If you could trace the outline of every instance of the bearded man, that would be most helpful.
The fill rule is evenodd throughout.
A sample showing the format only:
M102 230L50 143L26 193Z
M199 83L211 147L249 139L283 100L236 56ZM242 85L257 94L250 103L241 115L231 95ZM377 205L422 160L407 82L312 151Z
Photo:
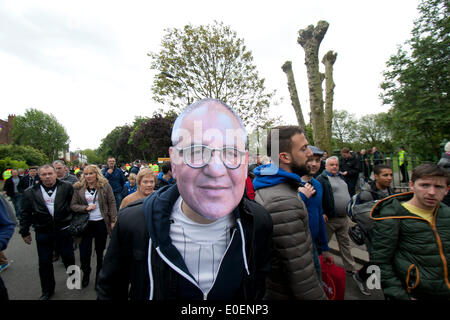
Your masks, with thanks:
M305 187L300 177L309 173L305 163L313 154L308 147L308 142L303 131L297 126L282 126L271 129L268 137L267 152L271 157L272 163L258 167L254 170L255 176L253 183L256 195L255 200L263 206L271 215L273 222L273 239L271 270L266 281L266 294L265 299L272 300L290 300L294 299L303 300L326 299L314 266L312 238L309 226L307 208L298 193Z

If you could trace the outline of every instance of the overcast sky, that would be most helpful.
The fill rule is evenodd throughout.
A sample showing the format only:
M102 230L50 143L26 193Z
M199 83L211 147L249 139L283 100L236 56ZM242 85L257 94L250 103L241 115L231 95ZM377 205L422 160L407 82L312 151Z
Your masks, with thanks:
M66 129L71 141L70 150L98 147L105 136L115 127L133 123L135 116L149 116L161 106L154 103L150 89L155 72L149 69L150 59L146 53L158 50L165 28L180 28L189 23L194 25L209 24L216 20L232 27L252 52L260 76L266 79L266 89L277 89L277 98L283 98L283 103L270 111L282 116L285 124L295 124L296 118L290 101L286 77L281 68L285 61L291 60L305 119L308 122L309 102L303 49L297 42L298 31L323 19L331 24L320 47L319 60L330 49L338 54L334 69L335 92L333 108L346 110L358 116L387 111L387 107L381 105L379 88L385 63L410 36L414 19L418 18L417 7L419 0L381 0L373 1L349 0L269 1L263 0L191 1L30 1L0 0L0 118L6 120L9 114L23 115L28 108L34 108L53 115Z

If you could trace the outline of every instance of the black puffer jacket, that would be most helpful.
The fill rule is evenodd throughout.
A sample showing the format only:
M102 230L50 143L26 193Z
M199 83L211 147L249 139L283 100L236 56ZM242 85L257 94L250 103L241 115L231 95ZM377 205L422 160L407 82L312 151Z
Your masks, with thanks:
M368 183L364 184L359 195L359 204L363 203L376 200L379 200L387 196L393 195L394 193L392 189L393 188L388 187L387 190L387 195L386 195L380 190L376 187L376 183L373 181L369 181Z
M151 299L158 300L197 300L201 299L216 300L228 300L232 299L253 300L262 299L265 289L265 277L269 270L269 251L272 232L272 221L267 211L256 202L243 198L233 213L242 223L243 236L238 226L235 231L236 235L223 259L218 275L210 292L205 296L195 284L180 254L173 244L169 235L171 210L179 196L177 184L163 187L146 198L139 200L120 210L103 266L98 278L97 289L98 300L120 299L145 300ZM242 241L245 241L245 259L243 255ZM248 274L245 267L244 258L248 264Z

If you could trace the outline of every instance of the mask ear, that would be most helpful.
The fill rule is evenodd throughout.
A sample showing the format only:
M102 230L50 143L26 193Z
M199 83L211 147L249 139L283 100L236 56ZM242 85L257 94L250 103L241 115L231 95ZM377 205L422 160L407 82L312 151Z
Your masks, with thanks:
M174 152L173 147L170 147L169 150L169 155L171 163L171 170L173 178L176 179L176 161L178 161L179 160L175 159L175 155Z

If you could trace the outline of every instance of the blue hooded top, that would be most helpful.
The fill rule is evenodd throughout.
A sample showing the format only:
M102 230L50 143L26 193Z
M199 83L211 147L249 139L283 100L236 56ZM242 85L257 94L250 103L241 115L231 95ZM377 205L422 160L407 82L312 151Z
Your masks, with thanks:
M313 178L310 182L316 190L316 195L308 199L303 193L299 192L300 195L307 208L309 221L309 225L312 238L315 243L319 242L320 249L323 251L329 251L328 243L326 234L325 223L323 218L322 199L323 190L320 182ZM255 191L262 188L274 186L285 182L289 180L294 180L298 182L305 183L297 174L288 172L280 168L273 164L267 164L255 168L253 172L255 176L253 183Z
M167 183L168 184L173 184L174 182L174 178L172 177L168 180L164 179L163 177L163 173L162 171L160 172L159 173L157 177L157 179L159 179Z

